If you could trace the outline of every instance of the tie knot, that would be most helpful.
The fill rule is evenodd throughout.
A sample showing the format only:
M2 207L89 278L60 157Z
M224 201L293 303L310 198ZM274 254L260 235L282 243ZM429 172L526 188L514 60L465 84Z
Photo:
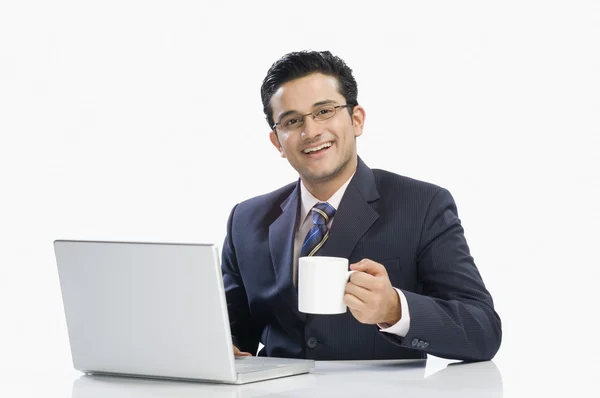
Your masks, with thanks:
M331 205L326 202L322 202L315 205L312 209L313 224L324 225L328 224L331 219L335 213L335 209Z

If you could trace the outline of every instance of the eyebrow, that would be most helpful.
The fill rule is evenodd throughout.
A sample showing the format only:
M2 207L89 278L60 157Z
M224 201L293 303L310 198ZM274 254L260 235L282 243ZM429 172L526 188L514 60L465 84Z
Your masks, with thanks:
M331 100L324 100L314 103L312 106L313 109L320 106L329 104L333 104L337 103L337 101ZM278 120L280 120L285 117L291 114L299 114L301 113L296 110L289 110L279 115Z

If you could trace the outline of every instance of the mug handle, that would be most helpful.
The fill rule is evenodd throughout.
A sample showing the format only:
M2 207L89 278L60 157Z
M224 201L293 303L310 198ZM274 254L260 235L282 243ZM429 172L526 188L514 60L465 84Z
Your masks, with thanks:
M356 272L360 272L356 270L351 270L349 271L348 271L346 279L346 282L348 282L352 274Z

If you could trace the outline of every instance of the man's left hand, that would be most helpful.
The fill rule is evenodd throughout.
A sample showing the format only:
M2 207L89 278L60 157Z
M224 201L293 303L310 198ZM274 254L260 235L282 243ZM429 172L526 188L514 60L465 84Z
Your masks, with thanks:
M344 298L344 302L348 307L355 318L360 322L366 324L385 324L392 325L397 323L401 317L401 307L398 294L392 286L385 268L382 264L376 262L368 259L364 259L359 262L350 265L351 270L361 271L352 274L349 281L346 286Z

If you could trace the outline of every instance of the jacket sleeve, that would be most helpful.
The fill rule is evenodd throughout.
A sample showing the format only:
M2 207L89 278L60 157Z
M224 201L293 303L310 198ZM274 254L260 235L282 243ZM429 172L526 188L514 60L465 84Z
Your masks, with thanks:
M494 309L492 297L486 288L469 250L459 218L454 200L447 190L440 188L434 195L430 203L422 226L417 265L419 292L404 291L411 317L409 330L404 338L384 333L386 338L405 347L424 351L435 356L453 359L473 361L489 360L493 358L500 347L502 335L501 321Z
M234 216L237 204L232 210L227 223L227 234L224 241L222 252L222 269L228 312L233 344L242 351L249 352L255 355L257 351L258 347L259 338L250 313L246 292L241 274L239 268L234 243Z

